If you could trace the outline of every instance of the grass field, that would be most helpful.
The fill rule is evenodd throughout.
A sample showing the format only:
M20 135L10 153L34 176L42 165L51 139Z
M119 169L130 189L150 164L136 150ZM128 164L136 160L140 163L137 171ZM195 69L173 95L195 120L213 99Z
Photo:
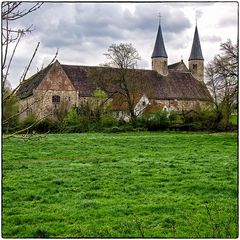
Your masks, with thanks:
M49 135L37 141L24 141L13 139L3 140L3 161L2 236L6 238L43 237L60 238L73 237L131 237L188 238L213 237L236 238L238 234L237 195L237 133L218 133L214 134L200 133L187 133L161 132L157 133L143 132L136 133L106 134L98 133Z

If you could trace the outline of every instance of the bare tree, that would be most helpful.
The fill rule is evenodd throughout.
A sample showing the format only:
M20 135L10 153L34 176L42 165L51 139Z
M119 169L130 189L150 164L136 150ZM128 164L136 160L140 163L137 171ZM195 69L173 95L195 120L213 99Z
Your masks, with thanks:
M113 44L108 48L108 52L104 54L108 60L110 60L108 64L101 68L96 75L97 77L97 85L111 97L117 97L119 102L126 103L130 115L133 122L135 121L137 116L135 114L134 109L136 102L136 98L145 91L147 90L147 86L144 82L144 73L135 70L137 63L140 59L140 57L136 49L130 44L124 44L122 43L118 45Z
M21 29L17 29L15 22L20 19L36 11L42 6L43 2L33 2L29 3L23 2L6 2L8 1L2 3L1 8L1 16L2 24L1 28L2 32L1 52L2 70L2 78L1 80L3 92L2 96L3 108L3 128L10 125L14 118L15 120L23 111L27 111L29 109L25 109L20 111L16 108L17 102L16 104L17 99L15 95L16 91L18 90L22 83L26 78L29 70L32 64L32 62L39 48L40 42L38 42L35 48L29 61L24 69L23 69L21 77L20 77L18 86L11 90L8 86L10 82L9 79L11 72L12 63L19 45L24 36L30 33L34 30L33 25ZM58 49L56 54L50 64L56 59L58 53ZM15 133L23 132L24 129L20 129ZM11 112L7 109L14 110ZM10 104L14 104L14 106L10 106Z
M41 7L43 3L42 2L38 2L30 4L31 5L21 2L3 2L1 10L2 24L2 53L1 57L2 63L2 87L4 88L9 76L11 65L16 52L18 46L24 35L33 31L33 27L32 25L24 29L15 29L12 25L12 23L21 18L35 11ZM32 60L36 53L40 43L38 43L31 59L28 65L23 72L21 81L25 78L31 64ZM11 47L14 50L10 51Z
M213 102L217 113L222 115L224 127L225 127L229 124L229 120L231 113L233 104L237 102L238 86L238 56L237 45L232 44L231 40L229 40L222 44L220 49L221 53L214 57L214 59L207 65L206 69L207 85L213 97Z

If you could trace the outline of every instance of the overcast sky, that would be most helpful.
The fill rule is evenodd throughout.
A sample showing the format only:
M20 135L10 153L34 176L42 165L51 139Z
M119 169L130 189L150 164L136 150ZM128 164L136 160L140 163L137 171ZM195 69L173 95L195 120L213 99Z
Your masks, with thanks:
M198 18L197 22L203 55L206 65L219 51L220 44L229 38L236 44L238 36L238 7L237 2L205 2L143 3L56 3L44 3L40 9L13 23L16 28L23 28L33 24L35 30L30 34L25 36L21 42L14 58L9 78L11 83L12 87L16 86L24 68L27 64L38 42L40 42L40 47L30 71L28 75L34 74L44 63L45 67L54 56L57 48L59 48L58 60L63 64L86 65L96 66L107 61L103 53L107 52L108 47L114 43L132 43L139 53L142 58L137 67L145 69L151 69L151 57L157 33L159 19L157 14L161 13L161 23L165 45L168 56L168 65L180 61L182 57L187 66L192 44L196 22L196 14Z

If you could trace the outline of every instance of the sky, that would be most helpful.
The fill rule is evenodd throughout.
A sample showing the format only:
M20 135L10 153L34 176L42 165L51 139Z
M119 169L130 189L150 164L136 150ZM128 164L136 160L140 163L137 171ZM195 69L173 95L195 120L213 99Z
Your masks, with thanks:
M238 6L237 2L181 2L127 3L95 3L45 2L40 9L22 18L11 23L13 28L18 29L26 28L33 24L35 31L23 37L17 49L13 60L9 78L12 87L16 87L24 69L28 63L38 42L41 43L28 75L30 76L43 66L47 66L53 58L58 48L59 50L57 58L61 64L98 66L100 64L106 63L107 59L104 55L110 45L122 43L131 43L137 50L141 58L138 64L138 68L145 69L151 69L151 57L153 50L159 22L159 13L161 16L161 24L164 41L168 57L168 64L172 64L183 59L187 66L190 53L197 19L197 24L205 65L211 61L215 55L220 53L220 44L224 42L228 39L231 39L233 43L237 43L238 37ZM27 8L32 3L25 3Z

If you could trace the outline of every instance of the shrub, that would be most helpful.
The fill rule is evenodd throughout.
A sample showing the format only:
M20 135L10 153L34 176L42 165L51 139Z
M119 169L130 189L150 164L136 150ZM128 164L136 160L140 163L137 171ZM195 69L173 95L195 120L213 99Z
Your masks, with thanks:
M168 113L160 110L161 111L155 111L157 112L148 115L144 117L143 116L142 123L142 127L146 127L147 129L151 131L162 130L167 129L167 128L169 125Z
M46 118L44 119L37 124L34 128L37 132L41 133L52 132L59 132L61 130L61 126L59 121L49 118Z
M110 114L104 114L106 115L102 115L100 118L100 125L105 128L106 127L108 127L117 126L117 122L118 123L116 119L115 117L114 119L114 116Z
M171 111L168 117L169 121L172 122L172 123L177 121L178 120L179 122L179 116L175 111Z
M37 122L37 120L35 116L34 115L30 115L28 116L21 122L19 127L21 128L19 129L26 129L26 133L27 132L31 131L35 129L35 125Z

